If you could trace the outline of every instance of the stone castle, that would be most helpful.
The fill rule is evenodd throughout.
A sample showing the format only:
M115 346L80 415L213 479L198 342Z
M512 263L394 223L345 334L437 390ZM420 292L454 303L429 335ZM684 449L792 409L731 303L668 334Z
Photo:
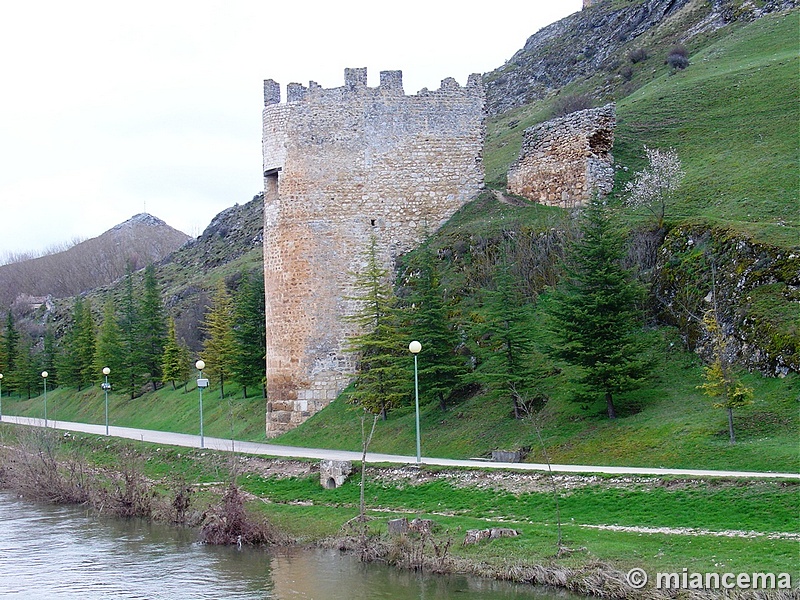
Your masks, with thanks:
M391 271L397 256L410 250L441 225L483 188L484 91L479 74L470 76L465 88L452 79L445 79L438 90L423 89L417 95L404 95L401 71L382 71L379 87L367 87L367 69L346 69L344 86L326 90L312 81L308 86L288 84L285 103L281 101L280 85L271 79L264 82L263 151L265 219L264 242L267 336L267 436L274 436L292 428L330 403L352 379L356 366L355 356L345 351L347 338L356 332L344 316L354 313L354 274L363 268L370 240L375 239L382 264Z
M612 150L616 123L615 105L611 103L603 107L578 111L525 129L519 159L508 169L508 192L542 204L569 209L585 205L595 193L606 196L613 187L614 172Z

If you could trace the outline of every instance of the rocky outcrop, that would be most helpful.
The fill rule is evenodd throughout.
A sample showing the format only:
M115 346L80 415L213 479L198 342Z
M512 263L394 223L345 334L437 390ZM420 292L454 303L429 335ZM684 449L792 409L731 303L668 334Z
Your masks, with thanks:
M588 79L604 69L610 70L624 55L631 42L660 25L686 7L694 0L645 0L638 2L613 3L608 0L602 0L540 30L528 38L524 47L501 67L484 75L487 97L487 111L490 117L543 98L573 82ZM723 26L733 21L752 20L772 12L796 8L798 0L715 0L711 3L695 1L694 12L691 21L680 27L681 35L675 42L684 42L697 34Z
M716 302L719 320L727 339L730 358L750 369L772 376L784 376L791 371L800 372L800 248L788 250L754 242L735 232L696 225L679 227L670 231L659 250L652 290L660 320L678 327L689 346L708 359L712 350L711 342L699 320Z
M498 114L541 98L573 81L590 77L617 58L622 45L640 36L688 4L691 0L648 0L614 10L610 9L608 2L602 2L567 17L540 30L529 38L524 46L502 67L484 76L487 96L487 108L490 115Z

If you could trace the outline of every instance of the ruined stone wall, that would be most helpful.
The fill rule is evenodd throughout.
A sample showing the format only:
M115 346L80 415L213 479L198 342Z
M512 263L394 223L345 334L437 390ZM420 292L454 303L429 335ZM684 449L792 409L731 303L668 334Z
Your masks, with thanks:
M603 195L609 193L613 186L613 158L611 154L616 122L614 103L603 107L579 111L540 124L525 130L519 159L508 170L508 191L539 203L568 209L586 204L595 192Z
M445 79L439 89L408 96L403 93L401 71L382 71L379 87L367 87L367 69L346 69L344 86L327 90L312 82L307 87L289 83L286 103L280 103L280 85L268 79L264 84L263 151L265 182L265 223L264 244L267 329L267 435L276 435L299 424L331 402L350 381L355 371L355 357L343 351L347 338L355 332L342 317L353 313L354 273L364 268L366 248L374 235L383 265L391 271L396 257L414 247L480 191L483 184L482 149L484 133L484 93L479 75L472 75L464 88L453 79Z

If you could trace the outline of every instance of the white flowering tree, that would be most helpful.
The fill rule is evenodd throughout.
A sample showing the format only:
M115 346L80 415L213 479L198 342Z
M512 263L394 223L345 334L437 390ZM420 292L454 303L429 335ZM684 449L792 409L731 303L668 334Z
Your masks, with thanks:
M632 206L645 208L654 216L658 229L663 226L667 205L674 201L674 196L685 174L681 166L680 160L674 147L664 151L644 146L645 151L648 161L648 166L635 174L633 179L626 184L625 191L628 195L626 202Z

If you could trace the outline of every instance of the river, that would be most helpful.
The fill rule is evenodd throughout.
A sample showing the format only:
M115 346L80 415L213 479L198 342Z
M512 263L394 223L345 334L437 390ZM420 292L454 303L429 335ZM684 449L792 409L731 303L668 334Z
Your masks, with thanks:
M576 598L563 592L461 576L424 576L379 565L366 565L337 551L296 549L274 550L206 546L197 543L195 531L139 521L100 517L79 507L46 505L19 500L7 493L0 493L0 599L75 599L87 600L112 599L163 599L392 600L426 599L431 600L472 599L500 600L525 599L547 600Z

